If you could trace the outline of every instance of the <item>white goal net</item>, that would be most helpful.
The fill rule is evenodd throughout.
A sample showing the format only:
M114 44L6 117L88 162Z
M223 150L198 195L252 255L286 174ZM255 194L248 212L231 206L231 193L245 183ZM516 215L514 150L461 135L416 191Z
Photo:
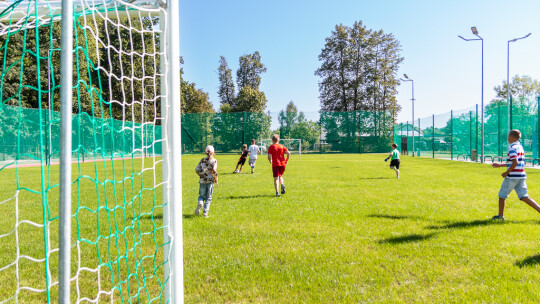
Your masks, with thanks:
M178 2L169 0L71 0L73 14L65 15L61 1L29 0L0 1L0 159L0 283L0 303L55 303L59 301L79 303L173 303L183 295L181 243L180 124L179 91L178 16ZM73 58L73 84L61 87L65 80L64 51ZM73 20L73 52L61 26L66 19ZM69 189L70 203L63 200L62 189ZM62 269L67 269L67 282L62 276ZM66 91L73 95L72 100L64 98ZM61 216L66 207L70 215ZM62 182L66 173L70 178ZM66 251L62 244L69 244Z
M302 140L300 139L280 139L278 143L283 145L288 149L291 154L301 154L302 152ZM261 154L267 153L267 149L273 144L272 139L263 139L259 141L261 146L259 147L261 151Z

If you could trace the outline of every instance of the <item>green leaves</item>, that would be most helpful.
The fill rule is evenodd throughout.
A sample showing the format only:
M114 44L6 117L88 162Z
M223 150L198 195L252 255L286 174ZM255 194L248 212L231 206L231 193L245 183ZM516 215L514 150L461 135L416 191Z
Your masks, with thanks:
M232 73L225 58L221 56L218 71L220 84L218 94L222 105L220 109L222 113L239 112L247 112L262 113L266 108L267 99L264 93L259 90L261 79L260 75L267 70L263 63L262 65L260 53L256 51L252 54L243 55L239 59L239 67L236 74L236 79L239 90L238 95L235 96L235 89L232 77Z
M399 66L403 59L400 55L400 44L392 34L385 34L382 30L376 31L366 28L360 20L351 27L338 24L327 39L319 57L321 65L314 73L321 78L319 84L321 111L357 111L361 110L376 111L388 111L399 112L400 108L395 98L399 82L396 77Z

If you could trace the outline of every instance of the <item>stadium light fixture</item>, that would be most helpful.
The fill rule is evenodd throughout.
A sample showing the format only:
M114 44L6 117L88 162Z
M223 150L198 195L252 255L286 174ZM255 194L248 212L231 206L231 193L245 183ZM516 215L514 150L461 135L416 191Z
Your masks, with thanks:
M458 37L468 42L469 41L475 41L480 40L482 45L481 52L482 56L481 65L481 155L480 160L482 164L484 161L484 55L483 38L479 36L477 28L473 26L471 30L474 35L478 37L479 38L468 39L463 37L459 35Z
M507 44L507 102L508 108L507 106L508 124L508 130L511 130L513 125L512 122L512 99L510 95L509 86L509 58L510 44L511 42L515 42L522 39L528 38L533 33L528 33L528 34L522 37L509 40Z
M412 85L412 100L411 98L412 104L412 151L413 149L412 155L414 158L415 154L415 137L414 133L415 129L414 120L414 100L415 102L414 95L414 81L407 76L407 74L403 74L403 77L404 75L405 79L400 79L403 81L410 81Z

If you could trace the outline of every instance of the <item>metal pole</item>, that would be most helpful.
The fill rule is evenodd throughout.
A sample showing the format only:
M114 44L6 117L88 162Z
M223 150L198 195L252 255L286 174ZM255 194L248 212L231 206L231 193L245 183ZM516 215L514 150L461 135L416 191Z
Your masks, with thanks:
M418 124L419 132L419 136L420 138L420 134L421 126L420 120L418 117ZM420 147L419 149L421 149ZM422 141L423 143L423 140Z
M498 104L498 138L497 140L498 154L496 155L501 156L501 142L500 144L501 136L501 118L500 101Z
M482 68L481 97L481 149L481 163L484 163L484 111L484 43L483 39L481 39L482 47Z
M61 124L60 137L61 135L60 155L60 181L59 188L60 192L59 203L59 284L58 303L63 304L70 303L71 237L71 175L72 129L72 93L73 59L72 55L73 49L73 0L62 0L61 41Z
M511 130L512 124L512 120L511 115L512 117L511 108L512 108L511 105L512 102L509 93L509 60L509 46L511 41L508 41L507 44L507 102L508 110L507 108L508 120L508 130Z
M413 130L412 135L412 147L413 151L412 155L414 158L415 154L415 138L414 129L415 131L414 124L414 100L415 102L414 95L414 82L415 81L411 80L412 86L412 126Z
M451 110L450 130L450 144L451 160L453 160L453 110Z
M435 135L434 117L434 113L432 116L432 127L433 125L432 132L432 157L435 158L434 139Z
M540 96L538 97L537 98L537 157L540 158Z
M167 151L170 171L169 172L170 179L167 184L170 200L168 201L170 216L169 222L172 240L170 254L170 262L171 278L170 289L171 303L183 303L184 290L183 275L183 231L182 224L183 220L182 209L181 140L181 112L180 103L181 99L180 88L180 44L179 1L167 1L167 34L166 53L169 60L167 70L167 104L169 110L165 119L168 136L168 145L171 152Z
M477 152L478 154L478 104L476 104L476 109L475 126L476 129L475 130L476 147Z
M471 110L469 114L470 125L469 123L470 127L470 131L469 133L470 141L470 151L471 161L473 161L472 158L473 143L472 140L472 112Z

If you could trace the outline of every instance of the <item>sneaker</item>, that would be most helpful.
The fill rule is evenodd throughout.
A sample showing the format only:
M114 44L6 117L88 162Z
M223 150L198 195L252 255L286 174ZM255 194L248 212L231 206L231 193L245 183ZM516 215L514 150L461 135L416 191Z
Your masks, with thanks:
M281 188L281 194L285 194L286 193L285 188L285 187L282 183Z
M197 217L200 213L200 211L203 206L202 202L201 204L200 202L197 206L197 208L195 210L195 215L197 215Z
M279 192L276 192L276 197L280 197L280 196Z
M498 220L503 221L506 219L502 216L497 215L495 216L494 216L490 219L494 220Z
M204 213L203 216L203 217L208 218L209 217L208 213Z

